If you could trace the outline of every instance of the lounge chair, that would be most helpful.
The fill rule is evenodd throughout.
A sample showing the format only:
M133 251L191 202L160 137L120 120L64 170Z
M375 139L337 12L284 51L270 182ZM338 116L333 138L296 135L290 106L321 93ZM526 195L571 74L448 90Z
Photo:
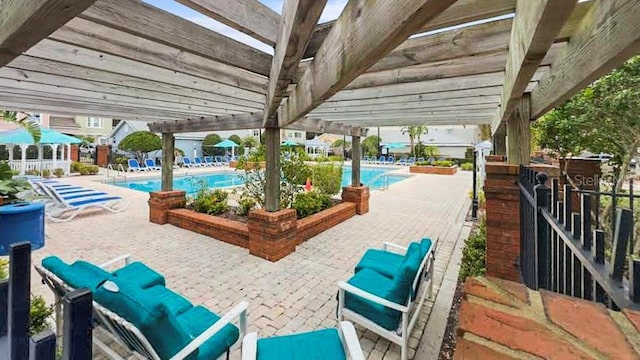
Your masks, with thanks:
M204 165L212 167L219 166L218 164L213 161L211 156L205 156L204 159Z
M384 163L391 165L392 165L395 163L395 159L394 156L389 156L386 162Z
M242 350L242 360L277 360L281 359L294 360L321 360L325 359L340 360L350 358L356 360L364 360L364 356L353 324L345 321L340 323L339 329L331 328L296 334L259 339L256 333L247 334L243 339Z
M406 360L408 352L408 340L427 296L432 297L432 280L436 243L427 238L422 241L411 243L407 248L391 243L385 243L382 250L369 249L355 268L355 275L346 282L339 282L338 311L338 320L350 320L401 346L401 359ZM394 253L390 249L402 252ZM428 286L422 286L428 281Z
M156 165L154 160L152 159L145 159L145 165L147 170L150 171L160 171L161 169L161 167Z
M402 158L398 160L397 165L406 166L407 164L407 159L406 157L402 157Z
M51 221L58 222L64 222L72 220L84 210L90 208L96 208L106 210L115 213L123 211L127 208L128 204L120 197L111 195L104 192L95 191L87 189L85 192L73 193L60 193L61 189L52 187L47 184L41 184L44 191L54 199L57 203L56 207L47 212L47 216Z
M191 159L187 157L183 157L182 162L183 160L183 166L188 168L197 167L197 165L191 162Z
M195 157L194 160L194 165L198 167L205 167L208 166L204 163L202 161L200 157Z
M225 161L225 157L224 159L223 157L219 155L214 157L215 161L221 165L219 166L228 166L228 162Z
M141 166L137 160L138 159L128 159L128 170L126 171L133 172L137 172L149 170L146 168Z
M420 157L415 161L420 162L424 162L425 160L425 158L424 157Z
M225 354L245 332L247 319L247 303L243 301L226 314L221 317L202 306L194 306L182 296L166 288L163 276L140 262L131 262L128 254L97 266L85 261L77 261L70 265L53 256L42 259L42 265L35 265L36 271L42 276L43 282L52 289L58 304L66 292L81 288L87 288L93 292L93 304L94 322L103 329L103 333L135 354L150 359L217 359ZM113 359L123 359L98 338L94 336L93 343ZM126 265L113 272L105 270L121 261ZM61 324L60 311L56 311L56 324ZM231 322L239 318L239 327L234 326Z
M367 156L365 155L362 159L362 163L367 164L369 164L370 160L369 156Z
M414 157L409 157L407 161L408 165L412 165L416 163L416 158Z
M380 156L378 160L374 163L377 164L385 164L386 162L386 157L384 156Z

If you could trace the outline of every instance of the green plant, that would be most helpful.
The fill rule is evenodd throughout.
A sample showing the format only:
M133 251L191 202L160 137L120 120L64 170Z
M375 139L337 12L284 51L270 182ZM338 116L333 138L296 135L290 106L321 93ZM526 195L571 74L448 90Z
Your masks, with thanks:
M0 111L0 119L5 122L14 123L26 129L32 137L35 143L39 143L41 136L41 130L39 122L32 118L27 114L19 118L18 113L13 111L6 111L2 110L4 111Z
M438 160L438 161L433 162L434 166L445 167L450 167L454 166L454 163L452 161L448 160Z
M439 150L440 149L436 146L431 145L429 146L425 146L423 151L423 155L427 158L436 158L440 155Z
M97 165L93 165L81 164L77 167L78 172L82 175L93 175L98 174L99 171L99 167Z
M9 261L4 259L0 259L0 281L4 280L8 278L8 267Z
M248 215L249 211L255 207L256 205L256 200L253 198L247 195L243 194L241 197L236 211L237 215L244 216L244 215Z
M228 193L221 189L212 190L204 187L199 190L194 198L193 204L194 208L197 212L204 213L211 215L214 215L222 213L228 210L227 197L228 199Z
M325 163L323 164L319 164L311 167L313 175L312 178L314 187L319 193L329 195L334 195L339 193L341 189L342 175L342 165L338 165L331 163Z
M25 170L25 175L34 176L40 176L41 174L42 173L38 170L34 169L27 169L29 170Z
M477 229L468 237L464 247L459 276L459 279L463 281L470 276L481 276L485 274L486 268L486 217L482 216L479 221Z
M84 166L85 165L79 162L74 162L76 161L72 162L70 167L70 171L76 173L74 172L79 172L80 167Z
M480 208L484 207L486 200L484 192L481 190L477 192L478 204ZM469 190L468 197L469 195L469 199L473 200L473 190Z
M139 162L142 163L147 153L162 149L162 141L160 137L154 133L147 131L137 131L129 134L119 143L118 148L124 151L130 152L134 154Z
M369 156L377 156L379 151L378 148L382 140L383 139L375 135L370 135L362 141L361 145L363 149L363 154Z
M471 163L462 163L460 167L462 171L473 171L473 164Z
M213 133L206 135L202 142L202 151L205 156L224 155L225 149L220 148L216 148L215 145L223 141L220 135Z
M19 201L18 196L17 198L18 193L31 189L30 184L24 179L13 179L13 173L9 165L6 161L0 161L0 198L2 198L2 203L13 203Z
M46 178L50 178L51 176L51 171L47 169L43 169L41 173L42 177Z
M64 176L65 173L63 169L61 168L55 168L53 172L54 175L59 178Z
M311 191L313 192L306 192L297 194L293 203L292 207L296 210L298 218L304 218L311 215L319 212L330 207L332 203L331 198L327 195Z
M47 305L43 297L41 296L33 296L31 299L30 308L29 331L29 335L34 335L46 330L50 328L48 324L47 319L53 314L54 310L53 305Z

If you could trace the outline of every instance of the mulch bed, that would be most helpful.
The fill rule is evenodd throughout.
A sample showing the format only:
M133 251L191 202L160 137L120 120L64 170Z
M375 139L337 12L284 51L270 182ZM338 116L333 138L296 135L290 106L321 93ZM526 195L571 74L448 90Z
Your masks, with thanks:
M238 221L244 223L248 223L248 216L246 215L238 215L236 212L236 208L230 206L228 211L224 212L225 213L217 214L216 216L230 220Z
M463 281L458 281L451 308L448 318L448 322L446 328L443 339L438 360L446 360L453 359L456 345L457 331L459 320L459 312L462 300Z

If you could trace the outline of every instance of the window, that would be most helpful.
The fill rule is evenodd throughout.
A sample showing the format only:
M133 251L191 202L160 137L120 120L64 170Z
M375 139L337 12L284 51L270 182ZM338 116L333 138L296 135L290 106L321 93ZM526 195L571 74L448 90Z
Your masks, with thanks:
M295 132L294 135L295 138L302 138L302 133L300 132Z
M108 142L109 138L105 137L99 137L98 140L98 144L101 145L108 145Z
M102 128L103 126L103 120L102 118L94 117L89 117L87 120L87 128Z
M255 137L259 137L260 135L260 130L253 130L253 136Z

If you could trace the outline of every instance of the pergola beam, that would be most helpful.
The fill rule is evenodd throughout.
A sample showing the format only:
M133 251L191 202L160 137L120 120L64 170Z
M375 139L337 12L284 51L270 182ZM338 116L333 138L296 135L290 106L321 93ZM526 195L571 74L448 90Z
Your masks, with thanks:
M165 133L200 132L205 132L229 130L256 129L262 127L262 112L257 112L253 113L248 113L225 115L209 117L191 118L183 120L163 121L153 122L148 125L150 130L154 132Z
M285 126L298 120L341 89L391 51L427 22L450 6L455 0L398 0L391 2L363 2L349 1L309 67L279 111L279 125Z
M0 67L6 65L23 52L39 42L68 21L75 17L93 4L96 0L4 0L0 5Z
M280 20L280 15L257 0L234 0L230 1L214 0L175 0L178 2L193 9L230 27L246 34L269 45L274 46L276 42Z
M158 42L171 46L175 48L244 69L261 75L268 76L272 57L261 51L177 16L137 0L99 0L79 16L82 18Z
M578 0L518 0L510 39L509 52L506 63L506 75L503 86L503 90L499 115L492 124L492 130L496 129L500 122L506 121L518 101L524 93L529 83L569 16Z
M285 0L282 17L269 79L263 122L265 126L277 126L276 114L283 97L296 73L297 68L308 44L314 29L326 4L326 0Z
M532 92L531 101L531 119L537 118L569 98L577 92L600 77L624 63L627 59L640 52L640 33L637 29L640 18L640 2L635 0L601 0L595 2L593 9L584 18L579 27L579 31L571 38L566 52L554 62L550 72L540 82L538 87Z
M385 102L364 106L351 106L319 107L309 114L326 114L343 113L363 111L394 110L403 111L408 110L419 109L426 110L436 108L450 108L453 110L458 109L475 108L479 106L484 106L493 108L499 104L500 97L496 95L492 96L481 96L439 100L390 103Z
M327 133L339 135L354 136L366 136L367 132L367 129L345 124L339 122L327 121L315 118L306 117L286 127L287 129L321 133Z

